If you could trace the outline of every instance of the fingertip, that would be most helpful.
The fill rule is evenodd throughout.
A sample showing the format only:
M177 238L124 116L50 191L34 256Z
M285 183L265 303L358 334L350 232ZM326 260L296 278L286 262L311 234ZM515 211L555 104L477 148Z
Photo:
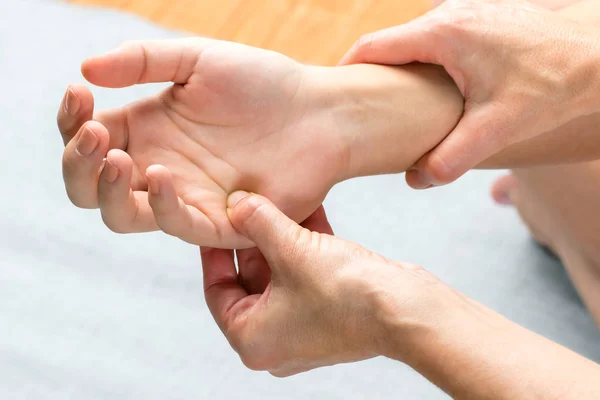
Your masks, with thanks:
M88 82L97 86L109 88L122 88L130 85L133 78L131 70L127 68L126 61L116 53L118 49L103 55L90 57L83 61L81 65L81 73Z
M405 175L405 179L408 185L412 188L416 190L422 190L431 188L434 185L424 176L424 172L421 170L416 168L412 168L407 171Z
M349 51L344 55L338 64L339 65L360 64L358 63L364 62L364 55L372 45L375 33L370 33L361 36L353 45Z
M86 85L78 83L72 83L74 84L70 84L67 88L67 92L71 91L80 99L85 103L90 103L88 102L93 101L93 95L89 88Z
M149 189L149 194L156 196L160 194L164 189L168 189L175 194L175 190L173 182L172 175L169 170L165 166L159 165L150 165L146 170L146 177Z
M92 94L85 85L77 84L71 84L66 89L57 114L57 124L65 145L75 136L85 122L91 120L93 116L94 106L94 99Z
M133 163L129 155L121 150L113 149L106 154L106 159L102 173L103 178L109 183L115 183L120 178L124 178L128 187L131 180L131 178Z
M413 189L422 190L446 185L455 181L468 171L463 167L468 160L464 159L459 159L452 154L448 155L448 150L437 148L424 156L411 168L406 172L406 181ZM446 160L452 160L450 163Z
M96 136L109 139L109 133L107 129L103 124L99 122L94 120L91 120L84 123L83 127L88 129L92 131Z
M238 230L242 228L244 222L250 218L260 206L266 202L266 199L261 196L243 191L236 191L229 196L227 200L227 214L233 226Z
M119 149L111 149L107 154L106 159L110 161L115 167L122 171L126 172L132 169L133 165L133 161L129 155L125 152Z
M171 178L171 174L169 170L165 166L157 164L156 164L149 166L146 170L146 176L153 179L159 180L163 180Z
M228 196L227 203L227 213L233 225L241 226L242 223L253 215L256 210L262 206L271 204L269 200L260 195L243 191L237 191Z
M81 65L81 73L86 80L91 83L99 86L103 86L101 83L101 73L105 63L104 56L92 56L84 60Z
M491 195L494 201L498 204L507 206L514 205L515 203L516 194L518 189L518 183L515 177L511 174L510 174L497 179L492 186L491 191Z

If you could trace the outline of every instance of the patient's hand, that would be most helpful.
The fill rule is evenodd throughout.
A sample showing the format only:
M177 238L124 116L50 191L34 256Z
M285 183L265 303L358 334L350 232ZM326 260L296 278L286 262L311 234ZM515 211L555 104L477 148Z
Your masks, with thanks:
M74 85L69 88L58 113L58 123L66 145L63 161L64 180L71 201L81 208L101 208L103 220L110 229L122 233L162 230L192 243L212 247L241 248L253 245L232 228L226 214L227 194L240 189L265 195L296 221L304 220L319 206L330 188L339 180L344 158L343 146L339 145L333 116L316 101L309 74L312 70L280 54L231 43L199 38L168 41L129 43L108 54L86 60L81 70L91 84L115 88L150 82L174 82L173 86L156 95L117 109L93 113L93 95L85 86Z

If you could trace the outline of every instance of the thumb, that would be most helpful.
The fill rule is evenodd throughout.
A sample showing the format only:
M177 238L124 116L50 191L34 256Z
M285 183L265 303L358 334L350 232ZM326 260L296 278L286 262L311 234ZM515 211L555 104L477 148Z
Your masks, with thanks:
M305 230L285 215L271 202L262 196L241 191L237 191L230 195L227 202L229 219L236 230L254 242L266 258L275 261L294 252L299 237Z
M442 142L416 162L406 175L407 184L416 189L424 189L429 187L446 185L454 181L492 155L503 149L507 137L503 132L512 130L505 127L509 124L497 118L493 118L498 112L488 107L466 112L455 128Z

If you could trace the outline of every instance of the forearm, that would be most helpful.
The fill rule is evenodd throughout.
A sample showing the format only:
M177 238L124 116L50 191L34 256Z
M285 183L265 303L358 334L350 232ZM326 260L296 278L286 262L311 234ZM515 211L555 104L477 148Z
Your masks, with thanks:
M449 298L434 319L420 323L389 317L385 322L389 347L384 351L386 356L405 362L455 398L498 399L526 399L553 398L600 399L600 366L569 350L515 324L477 303L458 294L455 299ZM394 346L395 337L402 345Z
M346 164L344 179L360 176L403 172L412 165L425 153L437 145L454 127L462 114L463 99L453 82L441 67L431 65L415 64L397 67L370 65L355 65L331 68L318 68L317 73L313 74L311 84L319 89L319 102L314 106L334 115L333 121L338 121L333 129L346 153Z
M358 176L402 172L443 140L452 130L462 115L464 103L462 96L448 75L440 67L416 64L396 67L365 65L330 68L321 68L315 83L321 88L320 105L328 112L333 112L339 122L335 128L346 148L348 165L346 179ZM598 127L600 123L600 112L573 120L553 131L510 146L481 164L477 168L508 168L535 165L585 161L600 158L600 144ZM557 11L572 19L592 23L600 20L600 0L587 0ZM600 40L598 40L598 56L600 60Z

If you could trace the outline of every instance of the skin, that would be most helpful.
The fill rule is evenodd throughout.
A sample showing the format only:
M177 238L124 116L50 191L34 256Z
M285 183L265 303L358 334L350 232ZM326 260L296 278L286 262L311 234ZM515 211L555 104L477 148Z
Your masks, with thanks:
M235 191L228 200L228 214L234 227L258 245L257 249L237 251L239 274L236 270L233 250L201 249L207 303L221 329L246 366L256 370L265 370L278 377L288 376L323 366L360 360L382 355L406 363L456 398L498 399L561 398L596 399L600 394L600 366L509 321L451 288L419 266L393 262L362 247L333 236L324 212L321 208L301 226L292 221L262 196Z
M341 181L359 176L403 172L443 140L461 117L464 105L460 92L441 68L422 65L395 67L364 65L331 68L303 66L282 55L241 45L206 39L129 43L108 54L86 60L82 67L83 74L91 83L108 87L121 87L145 82L174 81L174 85L159 94L113 110L94 112L93 96L85 86L73 85L68 88L58 113L58 123L66 146L63 158L63 173L67 192L73 204L85 208L100 208L105 224L116 233L142 232L160 229L193 244L223 248L245 248L253 246L232 228L225 213L226 196L239 188L267 196L294 221L303 221L318 207L332 186ZM600 122L600 113L570 122L547 134L514 144L481 164L483 168L502 168L552 162L582 161L600 155L600 147L591 128Z
M492 188L492 194L497 203L515 206L535 240L552 251L562 262L574 285L597 325L600 329L600 252L600 237L597 233L600 225L597 209L600 199L600 190L597 184L600 180L600 161L565 165L536 167L512 170L511 174L498 180Z
M227 195L239 188L266 195L288 215L300 222L315 211L334 184L354 176L407 169L422 154L437 144L456 123L462 108L462 101L451 80L440 67L426 66L389 67L360 65L340 68L306 67L280 54L227 42L198 38L169 41L129 43L108 54L86 60L82 67L83 74L93 84L114 88L149 82L173 81L173 85L159 94L116 109L94 113L92 93L84 86L69 86L58 113L58 123L66 146L63 159L64 181L71 201L81 208L100 208L105 224L114 231L121 233L161 230L194 244L224 248L249 248L253 244L233 229L225 212ZM365 135L381 145L394 137L394 132L404 132L403 138L394 151L385 145L380 153L385 160L395 159L393 166L382 163L366 163L362 154ZM447 111L431 122L428 115L414 112L440 99Z
M480 163L508 146L556 129L575 118L596 113L598 85L589 84L598 80L589 78L598 75L600 49L597 44L598 31L533 4L522 1L504 0L485 1L471 0L451 0L445 2L425 15L406 24L364 36L344 58L340 64L369 63L393 65L421 62L442 65L454 80L465 99L465 112L454 130L434 149L417 162L407 178L411 186L422 189L451 182Z
M321 366L385 355L406 363L457 398L548 398L566 396L577 398L597 398L599 394L597 365L510 322L445 285L420 267L392 262L359 246L334 237L320 207L300 228L263 197L238 192L229 198L229 210L225 211L233 229L247 242L255 243L259 248L237 251L239 274L235 267L232 251L202 248L207 303L217 322L246 365L254 369L267 370L277 376L286 376ZM369 96L386 90L387 84L375 85L339 72L349 69L341 69L321 80L315 75L316 100L321 108L342 118L335 122L353 122L337 132L344 146L341 179L405 168L420 157L413 143L431 136L414 136L401 147L389 129L364 129L381 118L368 118L368 124L360 125L365 116L384 108L385 98ZM418 109L418 117L425 116L418 126L426 132L430 119L443 119L452 114L446 106L458 103L453 100L428 115L426 107ZM535 200L520 202L528 197L508 182L498 192L519 204L535 204ZM418 78L401 81L417 83L393 88L412 88L410 101L402 103L404 107L417 100L429 80ZM78 97L79 103L88 105L88 118L77 113L63 120L78 128L91 118L90 105ZM519 143L521 151L509 153L515 159L536 148ZM458 92L450 84L437 99L446 99ZM418 119L413 111L402 116L405 124ZM582 154L570 149L564 153L559 147L553 156ZM105 114L98 114L96 119L113 128ZM353 101L340 103L337 90L341 87L340 92ZM392 147L408 156L392 158ZM374 157L372 150L382 149L385 157ZM89 175L78 182L97 184ZM72 106L60 111L69 114ZM365 109L366 113L357 115L356 111ZM105 139L114 140L111 132ZM475 342L479 351L472 351Z
M562 165L545 165L511 170L511 174L498 180L492 188L492 195L499 204L510 205L515 207L535 239L561 259L572 281L597 324L600 328L600 299L597 288L600 287L600 237L596 234L599 223L595 209L600 199L600 194L595 183L600 181L600 161L587 162ZM561 14L580 21L596 25L600 24L600 1L575 1L573 5L562 9ZM597 124L591 123L594 118L588 118L590 123L580 119L561 128L565 136L577 138L586 135L594 139L598 133ZM579 147L583 147L586 141L582 141Z
M337 311L335 283L346 282L340 288L353 288L351 298L364 307L352 311L340 328L329 333L330 325L307 326L304 319L300 318L300 326L289 320L290 313L269 313L269 319L261 319L263 308L246 310L241 314L227 314L229 307L211 308L222 329L231 342L247 337L247 330L257 330L252 337L259 337L264 349L272 349L277 355L262 352L258 362L254 365L252 352L243 346L236 348L246 364L256 369L271 370L276 376L285 376L322 365L353 360L361 355L355 342L343 350L336 349L339 359L326 354L318 361L302 358L303 354L315 354L308 350L304 353L296 346L291 354L266 344L275 332L261 335L264 321L294 327L294 340L282 339L275 334L274 342L288 344L316 331L326 345L328 334L335 339L360 337L364 358L381 354L405 362L456 398L508 399L519 398L597 398L599 394L598 378L600 371L597 365L563 348L516 325L447 287L419 267L393 263L398 269L389 269L390 262L371 253L372 261L363 260L369 253L347 243L348 250L359 263L346 262L339 258L339 245L331 245L334 238L304 231L290 223L264 200L254 196L240 200L239 194L232 196L230 217L237 229L252 237L267 256L258 262L266 270L265 264L277 265L279 272L294 271L282 286L296 288L287 294L294 299L301 298L302 288L309 294L303 304L310 304L315 292L326 292L328 302L319 303L318 312L338 321L339 311L329 314L321 307L330 305ZM495 198L513 201L540 242L560 251L566 258L566 265L577 287L590 304L599 305L595 283L600 275L589 267L589 263L577 249L598 247L594 232L598 224L593 218L600 193L590 182L597 182L600 177L600 167L596 162L562 166L529 168L515 171L514 176L499 180L494 189ZM228 270L230 277L220 280L227 289L237 283L233 260L227 262L228 268L214 259L203 257L203 265L207 274ZM232 300L234 296L218 297L218 290L211 287L209 304L215 304L224 298ZM334 267L320 248L322 242L327 249L334 248ZM268 232L264 243L256 237L275 225L276 230ZM362 271L365 265L377 265L376 273ZM327 275L329 279L312 279L314 274ZM330 270L343 278L333 281ZM244 298L243 289L236 294L241 302ZM269 302L271 310L278 309L276 302ZM268 299L271 294L267 289L262 296ZM320 261L322 265L314 271L314 264ZM364 328L357 332L346 326ZM282 361L279 354L288 354ZM378 322L372 323L374 313ZM318 346L321 351L330 347ZM240 326L235 320L245 321ZM311 225L319 215L314 215ZM598 308L591 306L592 313ZM305 267L309 276L303 274Z

